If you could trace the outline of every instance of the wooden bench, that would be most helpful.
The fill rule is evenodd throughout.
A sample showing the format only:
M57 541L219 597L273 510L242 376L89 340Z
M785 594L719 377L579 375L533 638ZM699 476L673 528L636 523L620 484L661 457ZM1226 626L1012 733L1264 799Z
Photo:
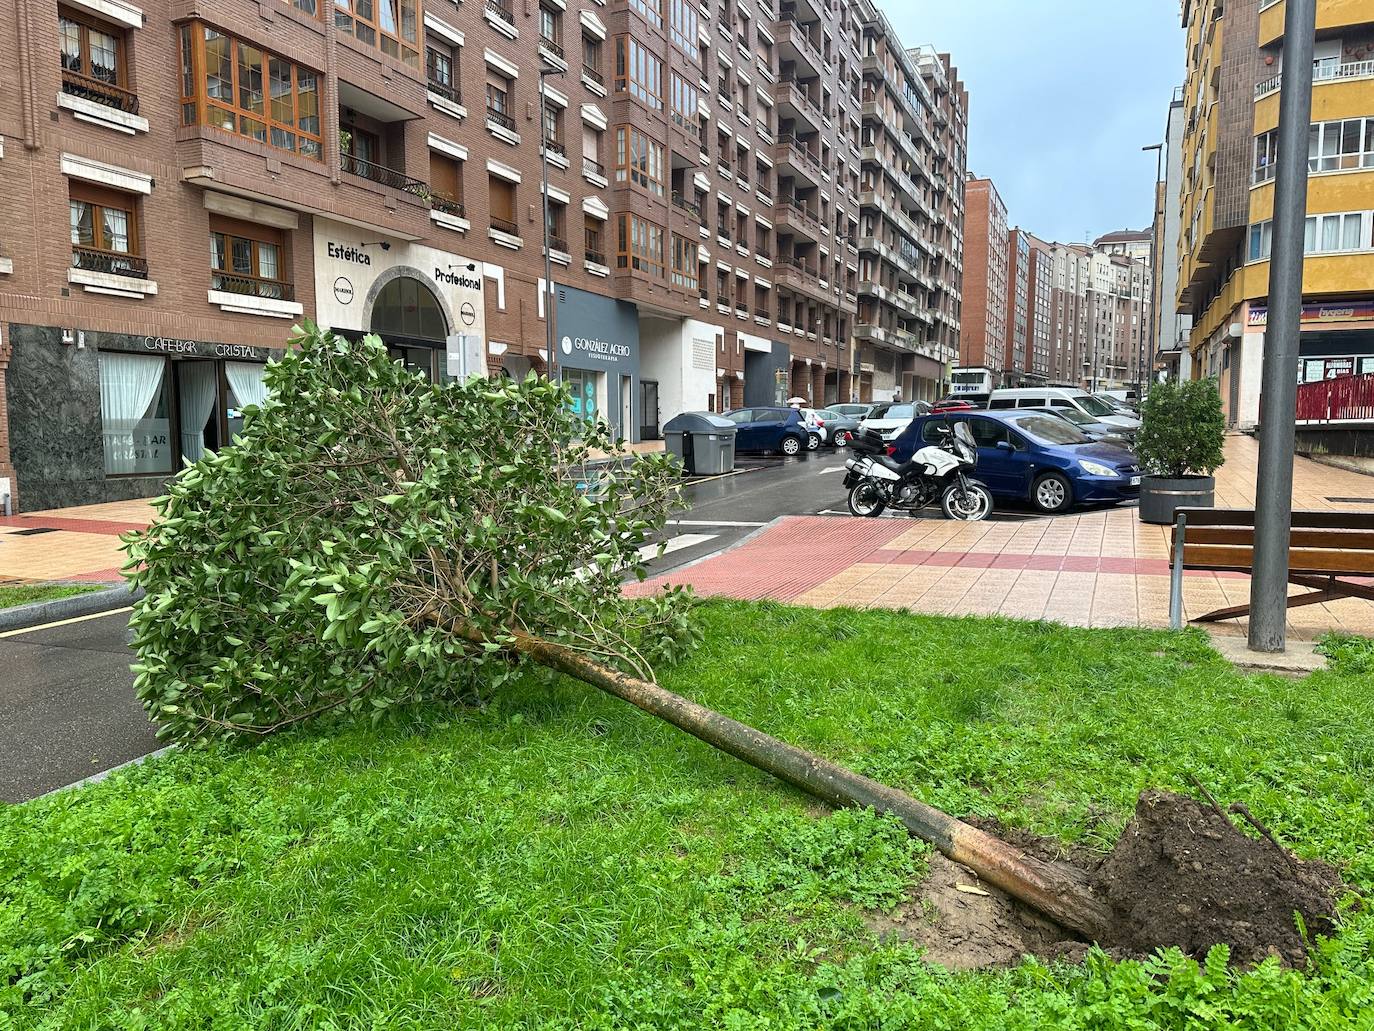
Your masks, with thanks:
M1293 511L1289 558L1289 582L1310 589L1308 593L1288 597L1288 608L1314 604L1345 597L1354 597L1374 601L1374 587L1342 578L1374 577L1374 513L1331 511ZM1204 508L1179 508L1172 534L1170 621L1174 629L1183 627L1183 570L1229 571L1252 574L1255 531L1253 510ZM1195 618L1192 622L1212 622L1249 615L1250 605L1224 607Z

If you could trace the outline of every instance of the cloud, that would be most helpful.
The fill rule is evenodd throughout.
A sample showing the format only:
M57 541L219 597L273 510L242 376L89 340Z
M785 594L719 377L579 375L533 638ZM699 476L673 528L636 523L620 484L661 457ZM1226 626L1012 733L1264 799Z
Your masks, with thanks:
M1052 3L1005 0L963 0L959 3L908 2L886 4L887 17L906 47L929 43L950 54L970 92L970 171L993 178L1008 207L1009 220L1044 238L1076 240L1121 228L1147 226L1152 218L1155 156L1139 148L1162 139L1169 100L1183 74L1184 44L1176 0L1058 0Z

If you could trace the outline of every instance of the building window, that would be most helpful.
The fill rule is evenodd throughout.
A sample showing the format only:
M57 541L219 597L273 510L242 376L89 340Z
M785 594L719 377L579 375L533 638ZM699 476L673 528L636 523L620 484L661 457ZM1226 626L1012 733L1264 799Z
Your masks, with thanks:
M153 475L173 472L175 458L171 430L168 377L169 358L102 351L98 356L105 471L107 475Z
M698 290L698 246L695 241L673 234L672 239L673 256L672 261L672 285L694 292Z
M83 183L71 182L69 198L69 216L73 267L89 271L147 279L147 262L141 257L135 199L132 195Z
M636 215L618 214L617 267L633 269L665 278L664 231L662 227L650 223Z
M1278 135L1277 130L1272 130L1255 137L1254 144L1254 157L1252 181L1257 184L1270 180L1274 177Z
M600 40L584 34L582 38L582 48L583 74L592 81L604 87L604 74L602 70L602 44Z
M426 43L426 73L428 90L456 104L462 104L459 74L459 49L442 40L428 36Z
M563 109L550 103L545 103L542 116L543 138L547 150L560 156L566 158L566 147L562 140Z
M669 0L670 12L670 38L688 57L695 61L699 56L699 14L693 0Z
M488 120L512 132L516 131L516 122L511 112L510 81L488 67L486 87L486 104Z
M208 27L194 22L181 28L181 89L182 123L207 125L317 160L322 158L318 74Z
M418 35L418 0L333 0L336 30L353 35L362 42L378 47L385 53L413 67L419 66Z
M671 82L671 119L693 138L699 137L700 128L699 117L699 90L697 86L678 73L673 71Z
M538 15L540 31L540 46L562 61L564 57L564 50L562 44L562 19L560 13L548 7L541 4L538 10Z
M615 92L628 92L654 110L663 110L661 83L662 61L642 43L632 37L621 35L615 39Z
M275 299L292 300L293 286L285 280L283 236L280 232L267 227L212 218L210 237L211 288L215 290Z
M1364 211L1310 215L1305 219L1304 252L1310 254L1339 253L1374 249L1374 212ZM1272 239L1272 220L1266 220L1250 226L1248 253L1249 261L1267 260L1271 257Z
M489 175L489 190L490 220L491 228L513 236L518 236L518 227L515 222L516 196L515 184L509 181L494 175Z
M1374 118L1356 118L1312 124L1310 128L1309 141L1309 168L1311 172L1341 170L1374 167Z
M430 152L430 163L429 182L431 189L431 207L444 213L460 217L466 217L463 187L463 172L464 162L436 152Z
M662 0L630 0L630 7L639 13L652 25L657 28L662 28L662 17L661 10Z
M585 255L586 261L599 265L606 265L606 260L603 239L603 222L590 216L584 216L584 233Z
M616 181L632 183L660 197L664 196L664 150L663 145L649 138L636 128L621 126L616 129Z
M566 206L561 202L550 200L547 205L546 227L549 239L550 250L567 254L569 249L565 236L566 218Z
M137 111L137 98L128 88L124 33L93 19L59 8L59 30L63 92L132 113Z

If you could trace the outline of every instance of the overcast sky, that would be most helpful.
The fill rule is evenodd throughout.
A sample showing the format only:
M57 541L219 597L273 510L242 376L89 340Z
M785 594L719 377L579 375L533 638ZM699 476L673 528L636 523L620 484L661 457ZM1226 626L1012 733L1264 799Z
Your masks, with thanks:
M878 0L905 46L931 44L950 53L970 93L969 171L993 178L1008 208L1010 222L1044 238L1069 242L1123 228L1143 228L1151 223L1155 155L1139 148L1163 139L1168 103L1183 74L1185 51L1176 0Z

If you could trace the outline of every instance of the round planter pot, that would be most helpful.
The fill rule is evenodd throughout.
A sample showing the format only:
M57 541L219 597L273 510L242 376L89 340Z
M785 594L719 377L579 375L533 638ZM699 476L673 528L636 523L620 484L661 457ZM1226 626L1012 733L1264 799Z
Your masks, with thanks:
M1142 522L1154 524L1172 524L1175 520L1176 510L1181 507L1214 507L1215 478L1210 476L1192 476L1175 479L1145 475L1142 479L1139 501L1139 517Z

